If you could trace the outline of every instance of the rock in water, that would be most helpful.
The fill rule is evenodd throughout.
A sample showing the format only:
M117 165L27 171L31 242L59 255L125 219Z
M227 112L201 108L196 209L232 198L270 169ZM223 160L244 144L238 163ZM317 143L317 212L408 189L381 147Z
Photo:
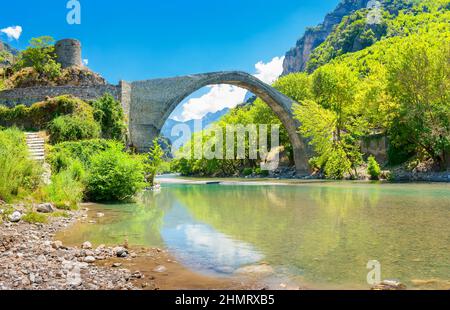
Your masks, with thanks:
M18 211L16 211L12 213L9 217L10 222L16 223L20 221L22 217L22 214Z
M52 204L50 203L43 203L45 204L40 204L36 207L36 211L42 213L51 213L55 210Z

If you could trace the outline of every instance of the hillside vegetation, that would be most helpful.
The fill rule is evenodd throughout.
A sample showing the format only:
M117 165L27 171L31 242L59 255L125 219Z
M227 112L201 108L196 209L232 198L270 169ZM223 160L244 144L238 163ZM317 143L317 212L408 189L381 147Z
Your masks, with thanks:
M296 73L280 78L273 86L297 101L295 116L302 125L299 129L300 134L309 140L316 155L309 161L313 170L324 173L326 177L338 179L346 177L357 178L361 167L366 165L367 154L361 152L361 139L374 133L387 135L389 142L389 162L383 163L387 167L408 162L411 169L417 165L426 162L430 170L443 170L450 166L450 0L429 0L425 1L385 1L388 5L384 7L382 23L375 25L367 24L367 9L359 10L344 18L324 42L314 50L308 65L309 73ZM241 174L249 168L257 169L259 161L190 159L179 158L173 166L184 174L219 175L232 175ZM216 124L224 128L228 124L281 124L269 107L258 98L253 105L235 108ZM204 146L214 145L214 136L209 130L197 135L183 150L189 152L195 139L201 139ZM292 157L291 148L286 132L282 127L280 141L288 155ZM372 159L370 171L374 171Z

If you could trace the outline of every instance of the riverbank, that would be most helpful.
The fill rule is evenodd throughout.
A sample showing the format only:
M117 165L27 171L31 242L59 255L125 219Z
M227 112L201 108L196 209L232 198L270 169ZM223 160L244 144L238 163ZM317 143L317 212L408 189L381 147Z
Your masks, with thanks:
M48 223L31 224L22 220L15 223L8 221L0 222L0 290L135 290L182 289L260 289L265 288L250 280L242 281L235 279L219 279L200 275L190 271L174 260L166 250L157 248L131 247L124 245L111 246L99 245L93 246L88 240L79 245L67 244L54 237L78 223L90 223L95 226L95 217L102 216L89 210L88 205L84 205L80 211L67 211L64 217L48 217Z

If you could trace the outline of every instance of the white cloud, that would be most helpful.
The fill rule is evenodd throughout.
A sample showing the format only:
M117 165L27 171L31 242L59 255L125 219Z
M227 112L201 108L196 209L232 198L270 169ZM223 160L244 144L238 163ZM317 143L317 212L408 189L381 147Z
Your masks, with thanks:
M225 108L233 108L244 101L247 91L247 90L234 86L222 84L210 86L210 91L201 97L189 99L182 107L182 113L178 120L186 121L192 119L199 119L211 112L213 113L221 110ZM256 73L253 75L266 83L271 84L280 76L283 70L283 64L284 56L282 57L274 57L270 62L266 63L260 61L255 65Z
M266 63L264 63L261 61L256 64L255 67L257 71L255 75L253 75L266 83L271 84L282 74L283 70L283 66L284 56L282 57L274 57L270 62Z
M220 84L222 85L216 85L210 86L210 91L201 97L189 99L183 106L183 110L181 114L181 120L199 119L208 114L206 113L219 111L225 108L233 108L244 100L247 90L230 85Z
M82 60L84 65L87 66L88 66L89 62L89 60L88 59L84 59Z
M0 32L1 32L7 35L8 39L12 40L13 39L18 40L20 37L22 33L22 27L20 26L12 26L0 30Z

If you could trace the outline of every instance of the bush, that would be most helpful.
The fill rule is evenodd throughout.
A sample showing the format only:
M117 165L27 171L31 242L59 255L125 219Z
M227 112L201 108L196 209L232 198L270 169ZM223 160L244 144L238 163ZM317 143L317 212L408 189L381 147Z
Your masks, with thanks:
M9 127L15 126L27 130L36 131L46 129L49 122L60 116L67 115L80 115L84 118L93 119L93 108L80 99L68 95L66 96L60 96L40 102L36 103L29 107L22 105L18 105L13 108L8 108L0 105L0 126Z
M63 142L50 147L48 153L46 160L52 167L52 171L57 173L58 172L67 169L74 160L77 160L81 162L85 168L88 168L90 164L90 160L92 156L100 152L114 148L117 149L122 149L123 145L115 141L99 139L93 139L91 140L87 140L72 142Z
M112 139L121 141L124 140L126 129L123 110L121 105L119 101L115 100L110 94L105 94L104 96L97 100L92 103L94 110L94 115L95 119L101 126L102 137L108 139Z
M55 118L48 126L48 131L50 135L50 142L54 144L66 141L74 141L90 139L97 138L100 136L100 128L98 124L93 119L87 118L83 118L79 116L66 115Z
M90 172L87 183L87 194L90 200L95 201L121 201L129 199L145 186L144 177L144 168L141 161L124 152L119 149L114 148L109 150L101 152L93 156L90 168Z
M256 172L254 173L260 176L265 177L267 177L269 175L269 171L267 170L262 170L262 169L258 167L259 168L255 168L254 172Z
M242 174L245 176L249 176L253 173L253 169L248 167L243 169Z
M41 176L41 169L34 161L30 160L28 150L25 141L25 137L23 133L16 129L9 129L0 131L0 199L8 201L19 194L20 190L26 192L34 190L39 185Z
M337 179L335 180L343 179L346 173L351 170L352 164L346 154L342 149L338 147L333 150L329 155L324 167L324 171L327 178L332 179Z
M71 209L76 209L79 202L81 202L83 198L84 186L81 180L77 180L78 172L71 169L67 169L57 174L53 175L51 180L51 184L44 189L46 198L55 205L58 209L62 209L66 210Z
M368 159L368 173L370 176L372 180L378 180L381 173L381 170L379 165L376 160L373 156L370 156Z

